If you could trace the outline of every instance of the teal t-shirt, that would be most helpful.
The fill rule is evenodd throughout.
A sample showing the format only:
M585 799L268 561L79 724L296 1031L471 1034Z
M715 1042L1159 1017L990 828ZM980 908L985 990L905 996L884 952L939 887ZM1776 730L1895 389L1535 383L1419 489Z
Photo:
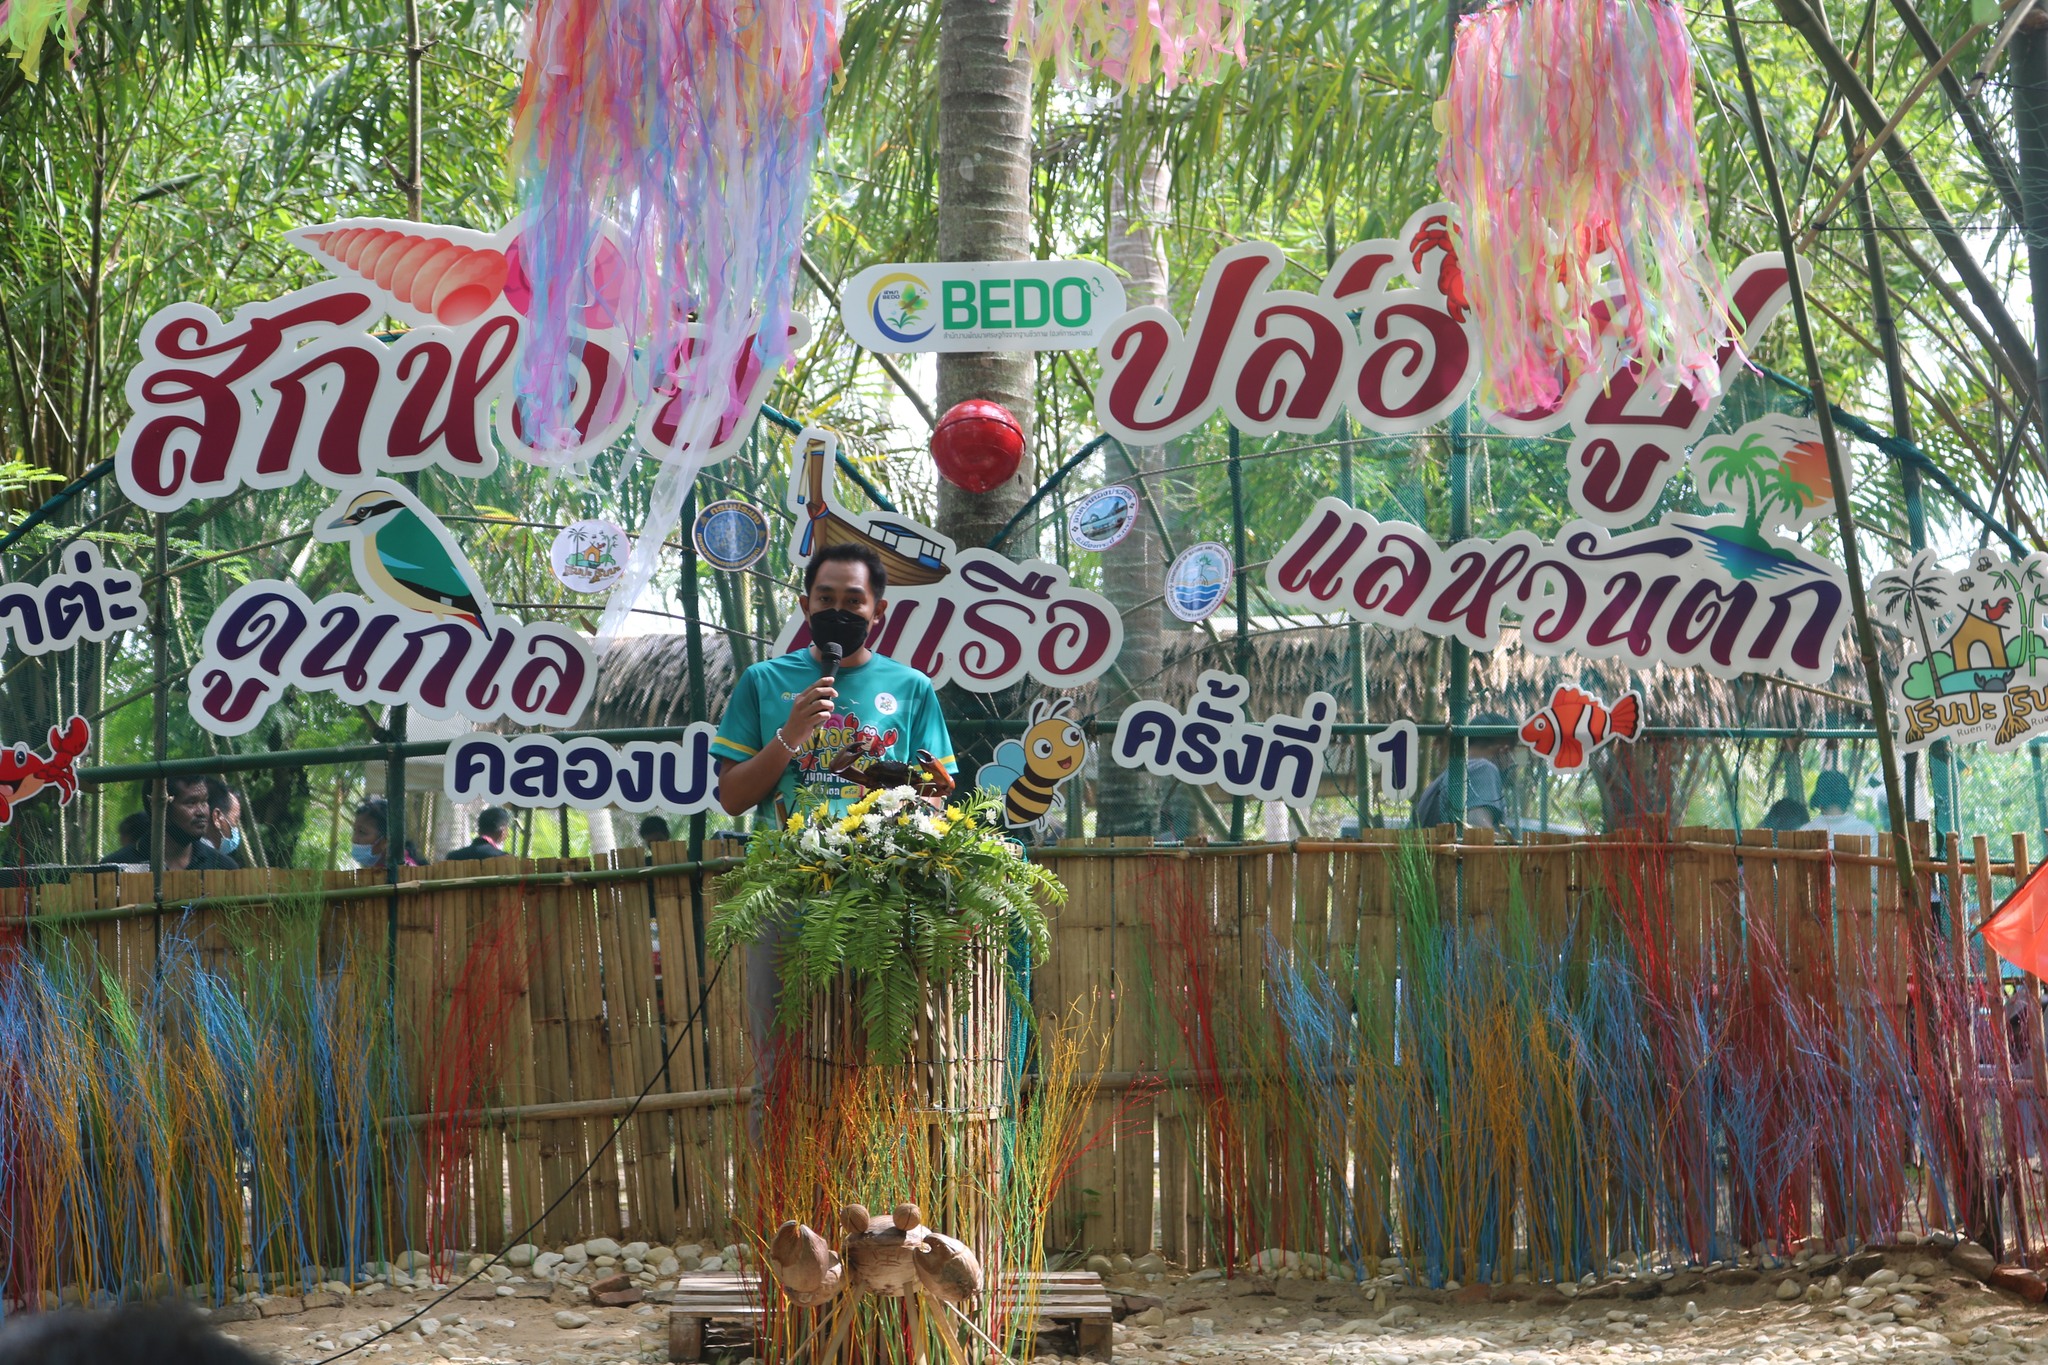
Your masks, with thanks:
M957 762L936 693L926 675L885 656L873 654L859 667L841 666L836 678L837 710L788 766L777 786L757 809L757 816L774 819L777 799L791 812L798 807L797 792L807 790L840 811L863 795L863 789L830 773L830 761L846 746L860 740L874 757L910 763L920 749L929 752L950 772L957 772ZM774 741L775 732L787 721L793 699L820 678L822 670L808 648L754 664L742 674L729 698L712 748L715 757L734 762L746 760Z

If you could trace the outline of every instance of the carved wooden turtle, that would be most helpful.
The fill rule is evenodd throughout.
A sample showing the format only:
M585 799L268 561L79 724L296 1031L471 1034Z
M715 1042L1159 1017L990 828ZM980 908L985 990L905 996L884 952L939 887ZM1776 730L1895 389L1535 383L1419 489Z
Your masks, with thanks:
M792 1220L782 1224L768 1250L769 1266L793 1303L807 1307L825 1302L839 1292L845 1282L845 1270L841 1257L828 1246L822 1236L808 1226Z

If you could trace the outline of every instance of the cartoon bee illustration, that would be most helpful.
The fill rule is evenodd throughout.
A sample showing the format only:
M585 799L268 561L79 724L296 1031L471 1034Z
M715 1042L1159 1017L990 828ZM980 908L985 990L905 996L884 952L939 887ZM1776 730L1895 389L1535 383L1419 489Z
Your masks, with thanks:
M1004 792L1004 824L1011 829L1027 828L1043 820L1061 797L1057 788L1082 772L1088 746L1083 730L1071 719L1072 699L1063 697L1052 702L1034 701L1029 714L1029 725L1021 741L1011 740L999 745L992 760L977 773L977 787Z

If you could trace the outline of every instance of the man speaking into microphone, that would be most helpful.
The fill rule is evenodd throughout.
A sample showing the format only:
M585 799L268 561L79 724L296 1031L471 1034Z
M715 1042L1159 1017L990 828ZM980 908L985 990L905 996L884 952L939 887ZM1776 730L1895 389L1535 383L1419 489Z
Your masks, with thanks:
M757 819L785 823L802 806L820 800L839 815L864 792L851 775L834 771L834 761L856 746L862 758L920 766L920 754L930 755L928 791L949 792L958 764L936 693L927 677L904 664L872 652L865 641L886 616L887 574L880 556L868 545L841 543L817 548L806 565L800 608L810 628L811 647L754 664L737 679L713 743L720 804L731 816L752 809ZM778 1055L774 1019L780 989L775 957L792 924L783 918L748 947L747 1020L757 1051L757 1081L749 1128L758 1139L763 1090L774 1082Z

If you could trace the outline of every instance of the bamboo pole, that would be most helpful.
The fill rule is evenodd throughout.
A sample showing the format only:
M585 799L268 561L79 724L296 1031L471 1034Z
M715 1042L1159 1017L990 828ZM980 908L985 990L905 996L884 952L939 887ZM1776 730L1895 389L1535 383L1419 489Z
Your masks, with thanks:
M1790 295L1835 497L1835 510L1860 653L1870 693L1870 709L1885 779L1892 848L1904 904L1921 906L1908 832L1909 825L1879 654L1868 609L1846 464L1832 415L1795 248L1793 228L1733 0L1721 0L1731 47L1742 85L1782 251L1786 257Z

